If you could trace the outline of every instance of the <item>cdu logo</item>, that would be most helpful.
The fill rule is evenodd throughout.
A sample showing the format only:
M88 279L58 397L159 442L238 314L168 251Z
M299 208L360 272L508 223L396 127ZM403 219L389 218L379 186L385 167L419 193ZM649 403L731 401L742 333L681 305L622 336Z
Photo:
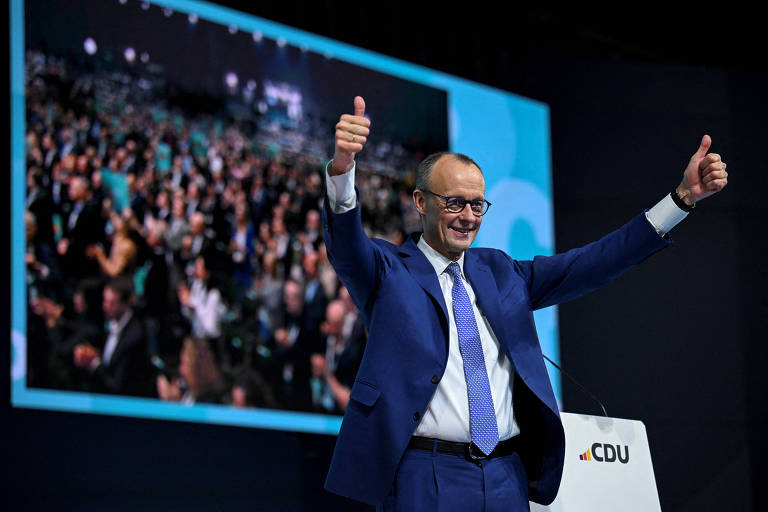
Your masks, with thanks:
M624 464L628 463L629 459L629 448L627 444L623 446L624 452L622 455L622 446L596 442L592 444L591 448L579 455L579 459L584 461L615 462L618 458L618 461Z

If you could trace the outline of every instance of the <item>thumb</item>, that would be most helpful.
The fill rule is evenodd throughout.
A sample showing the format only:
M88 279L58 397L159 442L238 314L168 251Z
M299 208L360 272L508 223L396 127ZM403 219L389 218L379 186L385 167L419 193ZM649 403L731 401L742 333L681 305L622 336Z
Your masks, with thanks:
M703 158L707 153L711 145L711 137L705 134L702 138L700 145L693 157L699 159Z
M365 103L364 99L360 96L356 96L354 99L354 116L364 116L365 112Z

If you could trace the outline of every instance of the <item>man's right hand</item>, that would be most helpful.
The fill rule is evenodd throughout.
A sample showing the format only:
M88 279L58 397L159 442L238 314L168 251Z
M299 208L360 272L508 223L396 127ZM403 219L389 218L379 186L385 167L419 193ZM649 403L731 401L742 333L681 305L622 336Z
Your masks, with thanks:
M339 175L350 171L353 167L355 154L362 150L369 134L370 121L364 117L365 109L365 100L360 96L354 97L354 115L343 114L336 126L335 138L336 142L335 151L332 163L329 170L331 175Z

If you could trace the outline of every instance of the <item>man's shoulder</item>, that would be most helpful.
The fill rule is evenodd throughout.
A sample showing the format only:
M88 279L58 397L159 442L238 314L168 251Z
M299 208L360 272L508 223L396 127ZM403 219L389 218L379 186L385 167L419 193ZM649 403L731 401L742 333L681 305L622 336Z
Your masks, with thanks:
M510 256L500 249L483 247L472 247L466 251L467 257L490 266L501 265L513 265L515 261Z
M401 247L387 240L379 238L370 238L371 241L383 249L387 250L391 252L397 252Z
M131 317L120 332L121 343L122 341L124 343L128 341L136 343L144 340L145 334L145 330L144 319L141 317L134 311Z

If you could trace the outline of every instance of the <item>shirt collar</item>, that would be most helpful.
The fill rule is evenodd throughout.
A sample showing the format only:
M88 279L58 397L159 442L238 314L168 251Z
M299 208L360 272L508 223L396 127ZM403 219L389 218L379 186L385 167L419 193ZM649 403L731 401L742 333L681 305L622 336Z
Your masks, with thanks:
M114 328L114 332L119 333L122 331L125 326L130 320L132 316L132 310L128 309L121 317L119 320L113 320L109 322L111 332Z
M427 243L422 235L420 235L417 246L422 252L433 267L438 276L441 275L452 261L434 249ZM465 254L463 252L457 262L461 271L462 276L465 278L463 268Z

